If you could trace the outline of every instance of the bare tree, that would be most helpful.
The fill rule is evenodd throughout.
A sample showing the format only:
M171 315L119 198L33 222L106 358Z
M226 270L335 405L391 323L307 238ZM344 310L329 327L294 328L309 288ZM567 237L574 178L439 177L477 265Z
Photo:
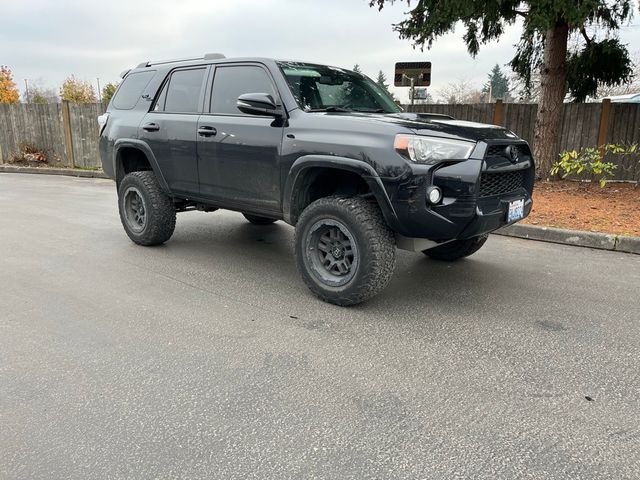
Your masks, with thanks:
M514 102L523 103L536 103L539 101L541 90L540 74L536 72L532 72L531 77L531 84L529 89L526 88L524 80L517 74L513 73L509 76L509 80L511 87L511 91Z
M444 103L453 104L478 103L482 102L482 92L473 86L470 81L464 79L461 79L450 82L436 91L437 98Z
M23 96L23 102L28 103L43 104L56 103L60 102L56 89L45 86L42 77L29 82L28 93L26 90Z

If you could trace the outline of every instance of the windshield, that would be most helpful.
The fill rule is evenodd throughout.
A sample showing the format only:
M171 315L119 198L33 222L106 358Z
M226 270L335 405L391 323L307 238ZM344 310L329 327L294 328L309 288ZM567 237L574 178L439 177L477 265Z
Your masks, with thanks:
M280 67L299 106L307 112L324 111L343 112L350 111L384 113L396 113L402 111L394 102L385 90L366 76L336 67L290 62L279 62Z

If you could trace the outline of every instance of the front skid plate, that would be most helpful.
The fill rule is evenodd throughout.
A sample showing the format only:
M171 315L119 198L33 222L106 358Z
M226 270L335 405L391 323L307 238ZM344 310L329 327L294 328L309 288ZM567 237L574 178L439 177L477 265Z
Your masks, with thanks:
M396 233L395 235L397 248L404 250L415 252L419 252L442 245L449 242L444 242L438 243L427 239L421 238L406 237Z

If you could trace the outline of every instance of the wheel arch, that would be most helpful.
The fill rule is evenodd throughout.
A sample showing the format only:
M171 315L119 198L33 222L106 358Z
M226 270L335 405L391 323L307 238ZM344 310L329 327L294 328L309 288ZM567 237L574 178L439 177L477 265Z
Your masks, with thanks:
M336 191L326 192L316 197L309 195L308 188L323 175L333 175L338 174L338 178L344 181L351 179L356 182L356 188L364 184L370 193L372 193L383 214L385 220L389 226L393 226L397 221L397 217L391 202L379 176L370 165L360 160L326 155L307 155L297 159L289 170L283 196L283 212L284 220L291 225L295 225L302 211L308 204L317 199L336 193ZM342 182L336 181L333 186L341 186Z
M139 171L152 170L161 188L165 193L170 194L170 190L156 159L151 149L145 142L135 139L124 139L116 142L114 146L113 160L116 184L119 185L125 175L134 171Z

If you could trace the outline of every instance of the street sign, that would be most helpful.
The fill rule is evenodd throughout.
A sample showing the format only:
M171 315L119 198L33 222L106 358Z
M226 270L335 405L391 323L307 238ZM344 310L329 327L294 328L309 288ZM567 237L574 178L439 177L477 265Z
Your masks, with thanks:
M413 98L417 100L423 100L427 99L427 89L425 88L415 88Z
M430 86L431 82L431 62L397 62L395 65L394 86L399 87L415 87L422 86L420 87Z

